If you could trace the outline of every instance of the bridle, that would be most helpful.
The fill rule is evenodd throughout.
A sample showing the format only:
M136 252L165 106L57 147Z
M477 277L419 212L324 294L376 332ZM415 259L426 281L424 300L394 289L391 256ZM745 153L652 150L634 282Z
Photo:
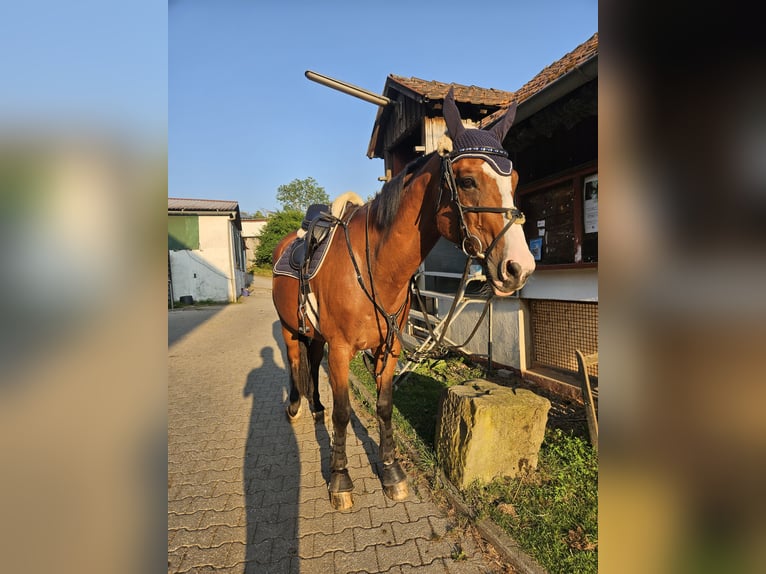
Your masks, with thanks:
M523 225L525 221L525 215L517 208L478 206L467 206L461 203L458 194L452 163L457 160L460 156L470 152L483 155L487 154L498 155L507 157L507 152L503 149L484 147L477 148L462 148L455 154L442 156L442 178L451 195L451 201L456 204L461 233L460 247L468 257L474 257L480 260L486 260L492 250L513 224ZM502 213L509 220L503 228L486 249L482 251L483 244L480 238L470 232L465 221L465 213ZM438 207L441 203L442 185L437 203Z

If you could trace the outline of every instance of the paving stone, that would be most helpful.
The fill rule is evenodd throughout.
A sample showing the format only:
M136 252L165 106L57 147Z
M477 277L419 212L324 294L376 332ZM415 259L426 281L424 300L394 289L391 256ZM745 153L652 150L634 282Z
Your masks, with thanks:
M379 572L380 570L378 565L375 547L369 547L361 551L348 553L342 551L338 551L333 554L334 558L334 568L336 573L341 574L358 571L375 572Z
M446 569L444 561L441 559L437 559L428 564L418 566L404 565L400 566L402 574L446 574Z
M445 566L448 574L486 574L487 570L483 565L468 561L463 561L445 560Z
M423 517L438 516L441 514L435 505L428 503L414 503L409 501L405 501L404 504L408 516L410 521L416 521Z
M192 530L198 528L204 515L203 511L198 513L186 514L182 514L168 513L168 529L177 529L184 528Z
M209 527L211 528L189 530L185 529L174 530L175 534L172 541L168 546L169 550L175 550L184 547L196 546L202 548L207 548L220 545L213 542L215 534L216 527Z
M256 542L250 541L246 546L244 557L245 562L268 563L271 559L271 551L274 541L273 537Z
M176 552L168 552L167 563L168 561L168 573L174 573L178 572L183 558L183 554Z
M380 545L391 546L396 544L391 523L385 523L378 527L366 528L353 528L354 542L354 548L358 551L362 550L369 546Z
M178 500L174 500L168 501L168 512L175 514L189 514L197 511L197 509L192 509L193 497L189 497L182 499Z
M297 528L300 536L302 536L317 533L331 533L333 530L332 526L333 522L333 514L328 512L314 518L304 518L299 516L297 522Z
M315 551L315 546L314 542L315 538L315 534L308 534L310 535L299 536L297 541L298 543L298 556L304 558L312 558L316 556Z
M435 538L433 531L427 517L423 517L414 522L408 522L404 523L398 522L393 523L393 532L397 544L401 544L407 541L421 538L427 540L431 540Z
M328 497L328 491L325 485L318 486L301 488L300 495L300 502L312 501L318 499L323 499Z
M438 558L451 559L453 553L456 549L456 545L454 542L442 539L437 541L422 539L416 539L415 542L420 551L423 563L429 563Z
M202 548L195 546L184 547L184 554L178 571L181 572L194 568L213 565L228 566L227 562L227 558L230 551L230 545L226 544L212 548Z
M275 538L273 541L271 550L272 562L281 560L286 557L298 556L299 542L296 538Z
M397 521L403 523L408 522L408 517L404 505L398 504L393 506L384 508L374 506L369 509L371 517L371 525L375 527L387 522L393 522Z
M402 565L406 564L415 566L422 565L422 560L417 545L412 540L403 544L391 546L379 545L375 547L378 559L378 563L381 570L384 571L395 565Z
M333 533L338 533L351 528L359 527L368 528L372 527L370 515L370 509L364 508L358 508L355 506L351 511L341 512L335 511L333 514Z
M314 535L314 545L315 555L319 555L336 551L353 552L355 549L354 536L353 531L349 529L341 533L333 534L318 533Z
M226 511L207 510L201 513L202 517L199 522L198 528L205 528L210 526L221 525L239 526L244 524L244 508L238 508Z
M230 495L225 494L217 497L194 497L188 501L187 512L194 512L210 510L217 511L224 511Z
M236 526L222 525L216 527L210 545L213 546L228 542L235 542L246 543L247 539L247 529L243 526Z
M334 553L330 552L322 555L311 558L301 558L299 562L299 570L300 574L332 574L336 572L334 564ZM340 574L343 571L336 571Z

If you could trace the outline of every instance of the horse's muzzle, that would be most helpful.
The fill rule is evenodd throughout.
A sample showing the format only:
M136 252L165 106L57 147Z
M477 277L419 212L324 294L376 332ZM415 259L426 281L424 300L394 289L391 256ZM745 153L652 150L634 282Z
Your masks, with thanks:
M488 270L491 283L495 295L500 296L508 296L512 294L523 287L535 268L534 262L529 266L523 266L519 262L507 259L501 262L496 269L490 265Z

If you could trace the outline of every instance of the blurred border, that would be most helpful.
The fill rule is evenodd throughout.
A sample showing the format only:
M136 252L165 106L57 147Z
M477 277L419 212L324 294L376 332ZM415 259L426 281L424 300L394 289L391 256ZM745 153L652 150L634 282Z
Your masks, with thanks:
M5 80L0 103L0 455L3 461L0 476L0 548L5 572L163 572L166 560L166 378L167 336L165 251L167 184L167 5L140 0L129 5L105 2L15 4L4 9L4 33L0 42Z
M604 190L600 255L600 377L604 382L600 402L600 571L609 572L763 572L766 529L764 510L766 419L761 413L765 395L762 359L766 346L766 153L766 83L763 40L754 8L737 3L706 5L633 1L600 3L600 176Z

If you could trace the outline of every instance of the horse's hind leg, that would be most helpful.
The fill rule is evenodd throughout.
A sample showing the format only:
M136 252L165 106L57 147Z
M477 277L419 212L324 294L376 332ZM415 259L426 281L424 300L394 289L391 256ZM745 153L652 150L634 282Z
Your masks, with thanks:
M301 390L308 383L304 380L308 377L309 369L307 363L307 357L305 351L302 353L301 348L305 344L299 340L299 336L283 326L282 329L289 366L290 384L289 402L286 412L288 418L292 423L299 418L302 398Z
M393 375L396 365L395 355L399 355L398 351L390 356L381 375L377 377L376 382L378 394L377 403L377 414L380 430L380 438L379 455L381 463L380 476L385 495L393 500L398 501L405 499L408 495L408 488L406 474L400 465L396 457L396 450L393 438L392 416L393 406ZM379 373L383 365L383 354L379 351L377 356L375 373Z
M316 422L323 422L325 408L320 399L319 388L319 370L324 354L324 341L313 339L309 348L309 357L311 373L313 384L312 403L313 415Z
M344 510L353 507L353 484L347 469L346 442L346 435L351 412L348 384L349 364L353 353L347 349L335 348L331 346L328 359L331 385L333 394L333 411L332 415L333 429L332 453L331 458L331 477L329 487L330 500L333 507L337 510Z

